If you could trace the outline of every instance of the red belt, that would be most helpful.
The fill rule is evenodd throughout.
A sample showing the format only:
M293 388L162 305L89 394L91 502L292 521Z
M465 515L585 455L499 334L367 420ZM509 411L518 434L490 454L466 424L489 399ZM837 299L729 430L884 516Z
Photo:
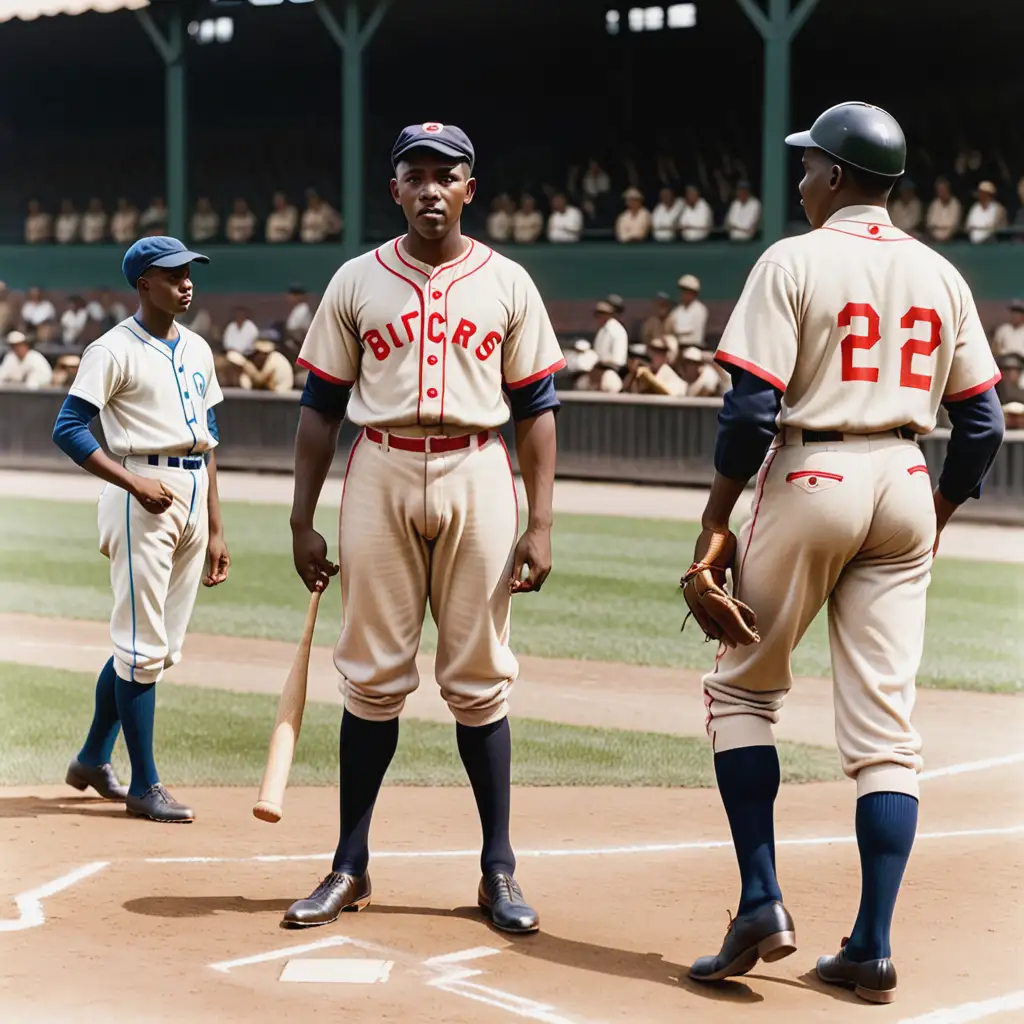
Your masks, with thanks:
M409 437L383 433L373 428L366 427L363 432L370 441L400 450L421 453L435 453L456 451L471 447L475 437L479 447L498 434L488 430L473 434L454 436L435 435L424 437Z

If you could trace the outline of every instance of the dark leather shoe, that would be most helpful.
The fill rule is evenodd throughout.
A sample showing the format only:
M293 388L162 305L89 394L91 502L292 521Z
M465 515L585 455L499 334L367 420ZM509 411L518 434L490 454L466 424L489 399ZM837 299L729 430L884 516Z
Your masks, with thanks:
M482 877L478 891L478 905L490 918L495 927L506 932L524 934L536 932L539 928L539 917L536 911L526 903L522 890L512 875L504 872L492 872Z
M689 978L700 981L716 981L748 973L760 959L769 962L777 961L795 952L795 927L792 918L781 902L774 901L754 912L734 918L730 916L730 923L719 955L701 957L690 967Z
M896 969L888 957L856 962L847 958L845 948L848 940L844 938L839 953L833 956L822 957L817 961L816 972L820 980L827 983L852 988L857 996L872 1003L889 1003L895 1001L897 985Z
M292 904L285 913L282 922L283 927L309 927L329 924L337 920L341 913L346 910L360 911L370 904L371 885L368 873L358 877L348 874L331 871L320 883L308 898L299 900Z
M111 764L105 763L94 767L85 765L76 758L69 763L65 782L81 792L90 786L102 797L107 800L124 802L129 790L119 782Z
M157 783L140 797L128 794L125 800L127 813L131 816L148 819L162 823L191 823L195 816L192 809L176 801L162 784Z

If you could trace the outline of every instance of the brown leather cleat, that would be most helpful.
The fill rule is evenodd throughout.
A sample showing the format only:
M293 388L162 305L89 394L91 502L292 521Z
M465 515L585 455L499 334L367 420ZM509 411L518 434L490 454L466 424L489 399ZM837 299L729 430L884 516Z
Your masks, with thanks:
M761 960L772 963L795 952L795 925L790 915L781 902L773 901L767 905L750 914L730 918L729 926L719 954L698 958L690 968L689 978L700 981L716 981L748 973Z
M500 930L516 934L529 934L539 930L539 916L533 908L527 904L521 888L512 875L504 872L491 872L481 878L478 893L478 905L490 918L493 925Z
M102 798L113 801L124 802L129 789L120 783L111 764L107 763L96 766L83 765L76 757L69 764L66 775L66 783L80 791L92 787Z
M896 999L897 979L896 970L890 958L880 958L857 962L847 959L845 949L848 939L844 938L839 953L833 956L822 957L817 961L816 972L819 979L826 983L851 988L858 997L872 1003L890 1003Z
M319 884L308 898L298 900L289 907L282 920L282 926L299 928L333 924L344 910L360 911L370 904L371 885L368 873L358 877L348 874L331 871Z

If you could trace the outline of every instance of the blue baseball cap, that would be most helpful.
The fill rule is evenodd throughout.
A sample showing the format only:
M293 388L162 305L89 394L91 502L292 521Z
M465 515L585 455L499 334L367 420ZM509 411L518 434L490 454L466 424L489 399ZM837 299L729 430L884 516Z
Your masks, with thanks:
M475 162L475 153L473 145L466 134L458 127L437 122L426 122L419 125L408 126L401 132L392 150L392 164L394 168L406 153L419 148L428 148L444 156L468 162L471 170Z
M206 256L190 250L178 239L167 236L148 236L138 240L127 250L122 263L122 271L131 288L136 288L140 277L151 267L172 268L178 267L194 262L206 264L210 259Z

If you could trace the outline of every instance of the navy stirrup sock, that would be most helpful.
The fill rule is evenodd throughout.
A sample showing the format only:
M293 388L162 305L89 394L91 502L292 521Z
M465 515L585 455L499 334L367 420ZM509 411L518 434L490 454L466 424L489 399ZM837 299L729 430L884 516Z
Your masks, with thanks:
M85 742L78 755L78 762L89 767L96 767L110 762L114 745L120 730L120 721L116 699L116 674L111 656L98 675L95 691L94 716Z
M134 683L117 677L115 684L115 696L132 770L129 794L139 798L160 781L154 760L153 743L155 711L155 684Z
M516 862L510 839L511 734L507 717L489 725L470 727L457 723L456 730L458 749L472 787L480 818L483 840L481 859L482 874L498 871L514 874Z

